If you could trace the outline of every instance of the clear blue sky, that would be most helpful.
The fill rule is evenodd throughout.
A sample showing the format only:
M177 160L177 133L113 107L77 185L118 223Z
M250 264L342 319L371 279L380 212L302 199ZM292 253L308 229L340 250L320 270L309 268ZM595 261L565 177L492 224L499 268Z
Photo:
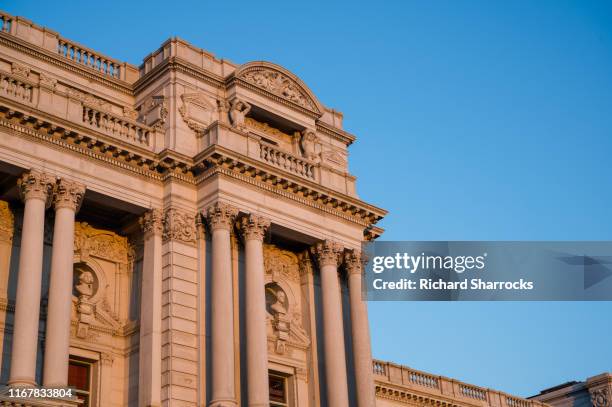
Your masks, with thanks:
M386 240L612 240L612 3L604 1L463 1L345 2L155 2L108 1L96 3L3 0L0 7L56 30L65 36L114 57L137 64L168 37L176 35L231 61L268 60L285 66L304 80L324 104L345 112L345 127L359 137L351 149L351 171L358 176L360 197L391 211L383 223ZM530 395L543 388L612 369L612 303L370 303L374 356L516 394Z

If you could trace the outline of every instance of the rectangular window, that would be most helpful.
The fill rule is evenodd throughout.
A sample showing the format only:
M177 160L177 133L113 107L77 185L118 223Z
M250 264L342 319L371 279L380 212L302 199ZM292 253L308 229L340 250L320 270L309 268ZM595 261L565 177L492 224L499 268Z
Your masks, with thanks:
M287 378L285 377L269 374L269 383L270 403L271 407L288 407L287 384Z
M74 388L78 399L83 401L82 407L90 407L90 403L92 374L92 363L82 359L71 358L69 361L68 382L68 386Z

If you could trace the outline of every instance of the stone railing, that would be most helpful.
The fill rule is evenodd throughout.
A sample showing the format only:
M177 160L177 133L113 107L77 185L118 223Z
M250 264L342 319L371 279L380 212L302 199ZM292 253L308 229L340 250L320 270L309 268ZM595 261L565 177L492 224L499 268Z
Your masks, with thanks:
M525 399L494 390L472 385L442 376L434 375L396 364L373 359L373 367L374 379L382 397L391 394L403 394L408 403L411 398L406 395L416 391L421 396L425 395L430 396L434 399L438 397L451 398L458 402L475 405L484 406L507 407L545 407L549 405L538 401ZM385 387L388 383L389 387Z
M12 98L18 100L19 102L32 103L34 84L18 76L8 74L0 71L0 95Z
M0 35L9 35L53 53L57 54L59 58L69 60L106 78L112 78L131 83L135 82L139 77L138 68L125 62L118 61L68 39L61 37L58 33L36 24L22 17L11 15L0 11Z
M468 398L486 401L487 399L487 390L479 387L461 383L459 385L460 394Z
M0 11L0 32L2 32L9 33L10 31L13 19L12 16L11 16Z
M58 40L58 53L62 56L75 62L97 71L103 74L116 78L120 78L121 63L108 57L102 55L92 50L60 37Z
M118 117L112 114L96 108L83 104L82 119L83 123L97 130L122 140L148 148L151 144L151 139L154 129L126 118Z
M309 161L296 157L273 146L264 142L260 142L260 158L265 162L289 172L315 181L315 165Z

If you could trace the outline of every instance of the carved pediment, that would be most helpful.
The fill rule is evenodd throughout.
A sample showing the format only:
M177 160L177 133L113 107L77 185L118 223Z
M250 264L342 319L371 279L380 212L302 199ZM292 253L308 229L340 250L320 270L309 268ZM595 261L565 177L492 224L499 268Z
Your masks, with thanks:
M319 115L322 114L322 109L320 104L309 89L294 75L280 66L265 62L253 62L242 66L236 73L236 77L258 88Z

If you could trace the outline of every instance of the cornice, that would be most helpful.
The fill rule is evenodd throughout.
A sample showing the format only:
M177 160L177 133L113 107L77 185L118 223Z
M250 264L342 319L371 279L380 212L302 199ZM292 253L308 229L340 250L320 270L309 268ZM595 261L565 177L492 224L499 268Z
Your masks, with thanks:
M265 163L242 156L217 145L212 146L199 154L193 159L171 150L165 150L158 154L146 151L137 157L129 150L119 150L115 156L99 152L102 135L99 139L88 134L94 132L90 129L67 130L46 119L35 116L47 116L39 113L25 113L19 110L0 106L0 126L7 129L14 134L28 137L50 144L53 148L70 151L159 182L166 182L172 179L195 185L216 174L221 174L241 180L262 189L366 227L375 223L385 215L386 211L349 196L331 190L318 184L287 174ZM117 148L116 143L105 142L111 148ZM136 151L140 148L133 146Z
M356 140L356 136L353 135L341 129L336 128L325 123L321 121L317 121L316 126L317 131L319 131L330 136L331 136L340 141L348 146L352 144Z
M375 391L377 398L384 398L390 400L402 402L406 404L411 404L418 403L418 405L427 405L443 407L462 407L471 404L459 403L439 397L435 397L432 395L423 395L405 388L401 388L397 386L390 385L386 383L376 382L375 385L376 390Z
M238 179L274 193L361 225L366 226L372 225L386 215L386 211L346 195L338 193L316 184L284 174L280 174L275 168L263 163L242 156L238 156L220 146L213 146L195 158L196 165L203 169L202 173L196 176L197 184L217 172Z
M223 89L225 88L225 82L223 77L199 67L179 57L168 57L146 74L138 79L134 84L134 89L135 93L139 92L149 84L165 73L167 71L176 71L184 73L209 84L216 88Z
M0 31L0 44L7 46L28 55L52 64L66 70L77 74L87 79L96 81L125 94L134 96L133 86L128 83L115 78L109 77L93 70L87 69L74 62L62 57L42 48L28 43L16 37Z
M0 118L0 126L17 136L26 136L39 141L43 141L49 144L54 148L59 150L70 151L96 160L116 168L127 170L141 176L159 181L162 181L163 177L162 174L133 165L129 164L124 161L114 158L104 154L95 152L88 148L83 147L65 140L60 137L56 137L36 130L30 127L8 120L5 118Z

